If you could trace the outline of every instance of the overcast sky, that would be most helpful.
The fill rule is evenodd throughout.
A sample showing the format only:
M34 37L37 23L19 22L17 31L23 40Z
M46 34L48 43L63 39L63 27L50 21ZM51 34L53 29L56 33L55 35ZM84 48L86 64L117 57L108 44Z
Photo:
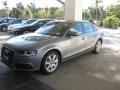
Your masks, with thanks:
M62 5L55 0L35 0L36 4L36 7L47 7L45 6L50 7L61 7ZM8 7L11 8L16 6L16 3L22 2L21 3L26 6L28 4L34 1L32 0L7 0L8 2ZM91 5L95 5L94 2L94 0L82 0L82 4L83 2L82 7L85 8L86 8ZM116 4L116 1L118 0L103 0L103 4L105 7L111 4ZM3 2L6 0L0 0L0 8L3 8ZM64 1L66 0L62 0Z

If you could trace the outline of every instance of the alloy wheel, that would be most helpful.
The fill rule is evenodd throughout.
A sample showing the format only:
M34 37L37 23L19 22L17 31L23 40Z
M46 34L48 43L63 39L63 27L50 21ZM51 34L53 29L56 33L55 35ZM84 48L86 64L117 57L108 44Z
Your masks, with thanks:
M53 55L50 55L46 58L45 65L46 70L50 73L55 71L57 68L59 63L59 59L57 55L55 54L51 54Z

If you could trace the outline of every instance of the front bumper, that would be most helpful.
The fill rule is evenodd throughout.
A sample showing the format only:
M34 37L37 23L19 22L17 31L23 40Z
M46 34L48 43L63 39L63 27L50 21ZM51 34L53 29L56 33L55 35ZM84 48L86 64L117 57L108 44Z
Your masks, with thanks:
M6 31L10 34L14 34L14 31L9 29Z
M41 62L40 58L39 58L36 56L24 57L15 55L15 50L14 53L12 56L10 56L6 61L3 50L2 48L2 53L1 54L2 58L2 62L9 66L10 67L15 70L28 71L36 71L40 69L40 62Z

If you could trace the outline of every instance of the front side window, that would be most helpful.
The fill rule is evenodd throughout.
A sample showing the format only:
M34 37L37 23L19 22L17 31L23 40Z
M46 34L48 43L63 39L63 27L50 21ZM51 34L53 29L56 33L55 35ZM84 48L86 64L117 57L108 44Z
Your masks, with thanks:
M95 31L94 30L92 24L88 23L89 22L84 22L83 24L85 32L87 33Z
M37 20L28 20L28 22L27 20L25 24L31 24Z
M37 25L40 26L42 26L47 22L43 21L38 21Z
M84 32L83 31L82 24L81 23L75 23L71 26L70 30L70 34L73 35L79 35Z
M20 20L14 20L10 23L13 24L15 24L23 22Z

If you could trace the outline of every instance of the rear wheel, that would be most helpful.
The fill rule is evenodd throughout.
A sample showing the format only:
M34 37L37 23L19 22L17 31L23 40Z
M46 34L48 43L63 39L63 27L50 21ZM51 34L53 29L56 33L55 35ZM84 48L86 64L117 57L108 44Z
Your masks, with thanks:
M55 51L51 51L47 53L43 59L43 60L41 64L41 69L44 74L50 74L56 71L59 65L60 61L60 55Z
M103 41L99 40L96 42L95 49L92 51L96 54L100 53L102 46L102 42Z

